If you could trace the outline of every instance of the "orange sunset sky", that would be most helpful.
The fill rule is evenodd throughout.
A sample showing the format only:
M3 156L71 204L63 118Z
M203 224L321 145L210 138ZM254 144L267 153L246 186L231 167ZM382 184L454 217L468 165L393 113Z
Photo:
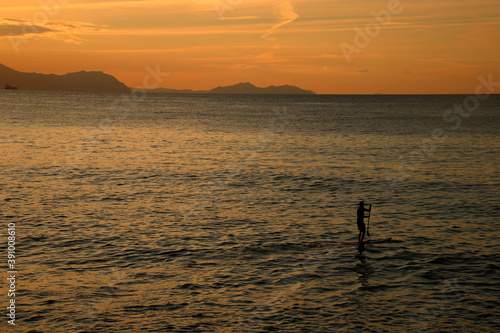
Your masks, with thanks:
M133 0L119 1L107 0L0 0L0 63L19 71L62 74L83 70L108 72L130 87L141 87L148 66L170 73L159 86L180 89L206 89L248 81L258 86L289 84L327 94L388 93L473 93L478 83L477 77L492 74L494 81L500 81L500 0L415 0L411 1L345 0ZM348 60L342 50L347 46L356 48ZM367 27L371 35L363 38L357 35ZM381 16L378 23L373 16L384 11L391 15Z

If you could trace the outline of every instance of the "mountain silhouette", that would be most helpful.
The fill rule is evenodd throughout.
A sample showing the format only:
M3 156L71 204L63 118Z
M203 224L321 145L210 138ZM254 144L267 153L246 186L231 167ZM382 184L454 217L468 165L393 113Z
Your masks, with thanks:
M264 88L257 87L250 83L246 82L247 83L239 83L231 86L227 86L219 87L209 90L198 90L184 89L180 90L176 89L159 88L148 90L148 92L153 93L163 93L192 94L192 93L199 94L269 94L315 94L315 92L308 90L304 90L300 88L293 86L288 85L276 86L271 86Z
M69 73L63 75L20 72L0 64L0 88L7 85L16 87L22 90L44 90L67 91L80 91L103 92L130 92L130 88L112 76L99 71L84 71Z
M0 87L15 87L21 90L42 90L65 91L113 92L122 92L129 93L131 89L111 75L98 71L83 71L68 73L63 75L20 72L1 64L0 63ZM246 82L237 84L230 86L220 86L211 90L202 90L196 91L189 89L179 90L175 89L159 88L146 90L151 93L198 93L221 94L315 94L315 92L309 90L305 90L298 87L289 85L275 86L271 86L263 88L257 87L250 83Z
M276 86L271 86L263 88L257 87L250 83L246 82L247 83L240 83L230 86L218 87L213 89L209 91L209 93L224 94L315 94L315 92L308 90L304 90L300 88L293 86L288 85Z

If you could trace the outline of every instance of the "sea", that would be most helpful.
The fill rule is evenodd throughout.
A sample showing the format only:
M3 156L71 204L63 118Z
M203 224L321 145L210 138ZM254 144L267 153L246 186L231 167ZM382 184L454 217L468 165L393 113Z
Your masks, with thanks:
M500 95L265 95L149 94L139 90L128 94L24 91L0 91L0 147L1 285L1 332L376 332L500 332L500 136ZM370 243L357 247L356 209L361 200L372 207L369 222Z

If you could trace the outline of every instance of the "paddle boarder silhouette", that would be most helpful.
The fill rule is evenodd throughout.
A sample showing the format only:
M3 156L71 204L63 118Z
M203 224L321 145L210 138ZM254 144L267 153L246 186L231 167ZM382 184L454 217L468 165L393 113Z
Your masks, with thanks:
M371 204L369 209L364 208L364 202L360 200L359 205L359 206L357 210L357 224L359 232L358 235L358 244L362 244L362 242L364 238L366 230L366 227L364 222L364 218L369 216L365 216L365 212L370 212L371 210Z

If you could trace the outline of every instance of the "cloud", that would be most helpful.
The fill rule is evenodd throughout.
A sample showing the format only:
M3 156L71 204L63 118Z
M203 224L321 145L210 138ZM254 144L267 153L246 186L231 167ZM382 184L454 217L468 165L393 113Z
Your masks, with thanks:
M20 36L30 34L40 34L48 32L55 31L46 27L35 25L24 25L20 26L18 25L0 24L0 37L11 36Z
M290 0L281 0L274 8L274 13L278 16L279 22L266 31L262 38L272 41L276 41L276 38L269 37L273 34L281 27L296 20L299 16L295 13L294 8Z
M258 66L257 65L241 64L226 65L218 64L205 64L200 66L205 67L218 68L235 70L239 69L246 70L258 68Z
M362 73L367 73L370 71L367 69L362 69L364 70L360 70L357 72Z
M251 20L260 19L260 17L258 16L242 16L238 17L226 17L223 19L232 20Z
M5 19L0 19L0 37L11 36L19 36L31 34L39 34L56 31L55 30L39 25L19 20L13 19L3 18Z
M85 40L78 36L79 35L103 30L105 27L82 22L62 22L54 21L39 23L31 22L26 20L22 20L6 18L0 18L0 37L7 37L11 38L15 37L24 39L39 38L58 40L73 44L80 44Z

